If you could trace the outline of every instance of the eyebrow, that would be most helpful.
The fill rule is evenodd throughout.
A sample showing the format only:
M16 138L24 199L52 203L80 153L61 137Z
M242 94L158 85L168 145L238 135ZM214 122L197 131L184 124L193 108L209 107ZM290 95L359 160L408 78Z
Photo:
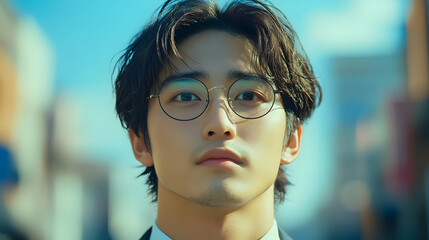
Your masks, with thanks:
M191 72L186 72L176 73L172 75L169 76L162 81L162 84L165 84L170 81L177 79L184 78L203 79L207 79L209 75L207 74L209 73L198 71L189 71Z
M199 71L188 71L190 72L186 72L176 73L174 74L169 76L162 81L162 84L165 84L173 80L179 79L182 78L191 78L200 80L209 79L209 75L207 72ZM246 77L256 77L265 78L255 72L249 72L238 70L229 70L227 76L228 80L227 81L229 82L238 79Z
M247 72L239 70L232 70L228 72L228 79L234 80L237 79L247 77L258 77L263 78L263 77L255 72Z

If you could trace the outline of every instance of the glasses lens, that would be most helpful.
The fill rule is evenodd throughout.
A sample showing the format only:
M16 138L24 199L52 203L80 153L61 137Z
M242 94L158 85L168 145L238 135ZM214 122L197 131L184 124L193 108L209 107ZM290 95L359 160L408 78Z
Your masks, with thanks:
M244 118L258 118L268 113L272 107L274 102L274 92L272 86L266 80L259 78L255 78L251 77L241 79L233 83L228 93L228 97L230 101L232 109L235 113Z
M205 109L207 105L207 100L208 96L207 89L203 83L194 79L190 79L185 78L181 79L175 79L170 81L163 86L160 92L159 100L162 108L166 114L175 119L180 120L189 120L198 117Z

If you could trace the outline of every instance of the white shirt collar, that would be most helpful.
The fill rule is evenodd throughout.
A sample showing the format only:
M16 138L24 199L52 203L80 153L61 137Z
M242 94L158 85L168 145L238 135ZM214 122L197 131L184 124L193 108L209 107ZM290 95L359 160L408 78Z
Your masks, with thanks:
M161 231L157 225L156 220L156 218L152 227L152 231L149 240L172 240L171 238L167 236L164 232Z
M273 224L269 230L260 240L279 240L279 233L277 223L275 219L274 218Z
M152 227L152 231L150 236L150 240L173 240L165 234L165 233L160 230L156 223L156 219ZM276 220L274 218L273 224L269 230L260 240L279 240L278 228Z

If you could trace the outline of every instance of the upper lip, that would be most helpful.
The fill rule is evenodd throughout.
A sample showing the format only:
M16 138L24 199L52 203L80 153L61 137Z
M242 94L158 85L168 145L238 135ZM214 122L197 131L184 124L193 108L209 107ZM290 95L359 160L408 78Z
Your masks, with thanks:
M229 149L225 148L214 148L207 151L200 157L196 163L197 164L203 163L205 161L211 159L229 159L236 163L240 165L244 163L243 159L239 157L239 155L233 151Z

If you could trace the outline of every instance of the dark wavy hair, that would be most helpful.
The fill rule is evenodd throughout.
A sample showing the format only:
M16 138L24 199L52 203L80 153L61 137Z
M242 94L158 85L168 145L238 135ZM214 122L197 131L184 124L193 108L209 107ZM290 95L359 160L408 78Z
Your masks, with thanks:
M268 79L272 79L277 89L282 90L282 100L287 120L285 139L289 139L291 133L295 130L297 125L306 120L320 103L322 96L320 86L313 72L312 68L293 28L283 13L277 8L267 1L262 2L257 0L232 0L221 9L213 0L168 0L163 4L158 13L132 40L130 44L116 63L117 76L114 84L116 96L116 111L123 127L129 130L133 130L138 136L143 135L147 149L151 151L147 125L148 102L144 100L159 88L160 83L158 76L163 67L173 67L170 60L171 55L182 59L178 50L178 45L187 38L194 34L207 30L219 30L244 37L253 45L257 69ZM280 202L284 200L286 187L289 183L285 175L283 167L280 165L275 184L275 199ZM157 200L158 181L155 169L151 166L146 168L140 176L147 175L147 183L149 187L149 191L153 196L153 201Z

